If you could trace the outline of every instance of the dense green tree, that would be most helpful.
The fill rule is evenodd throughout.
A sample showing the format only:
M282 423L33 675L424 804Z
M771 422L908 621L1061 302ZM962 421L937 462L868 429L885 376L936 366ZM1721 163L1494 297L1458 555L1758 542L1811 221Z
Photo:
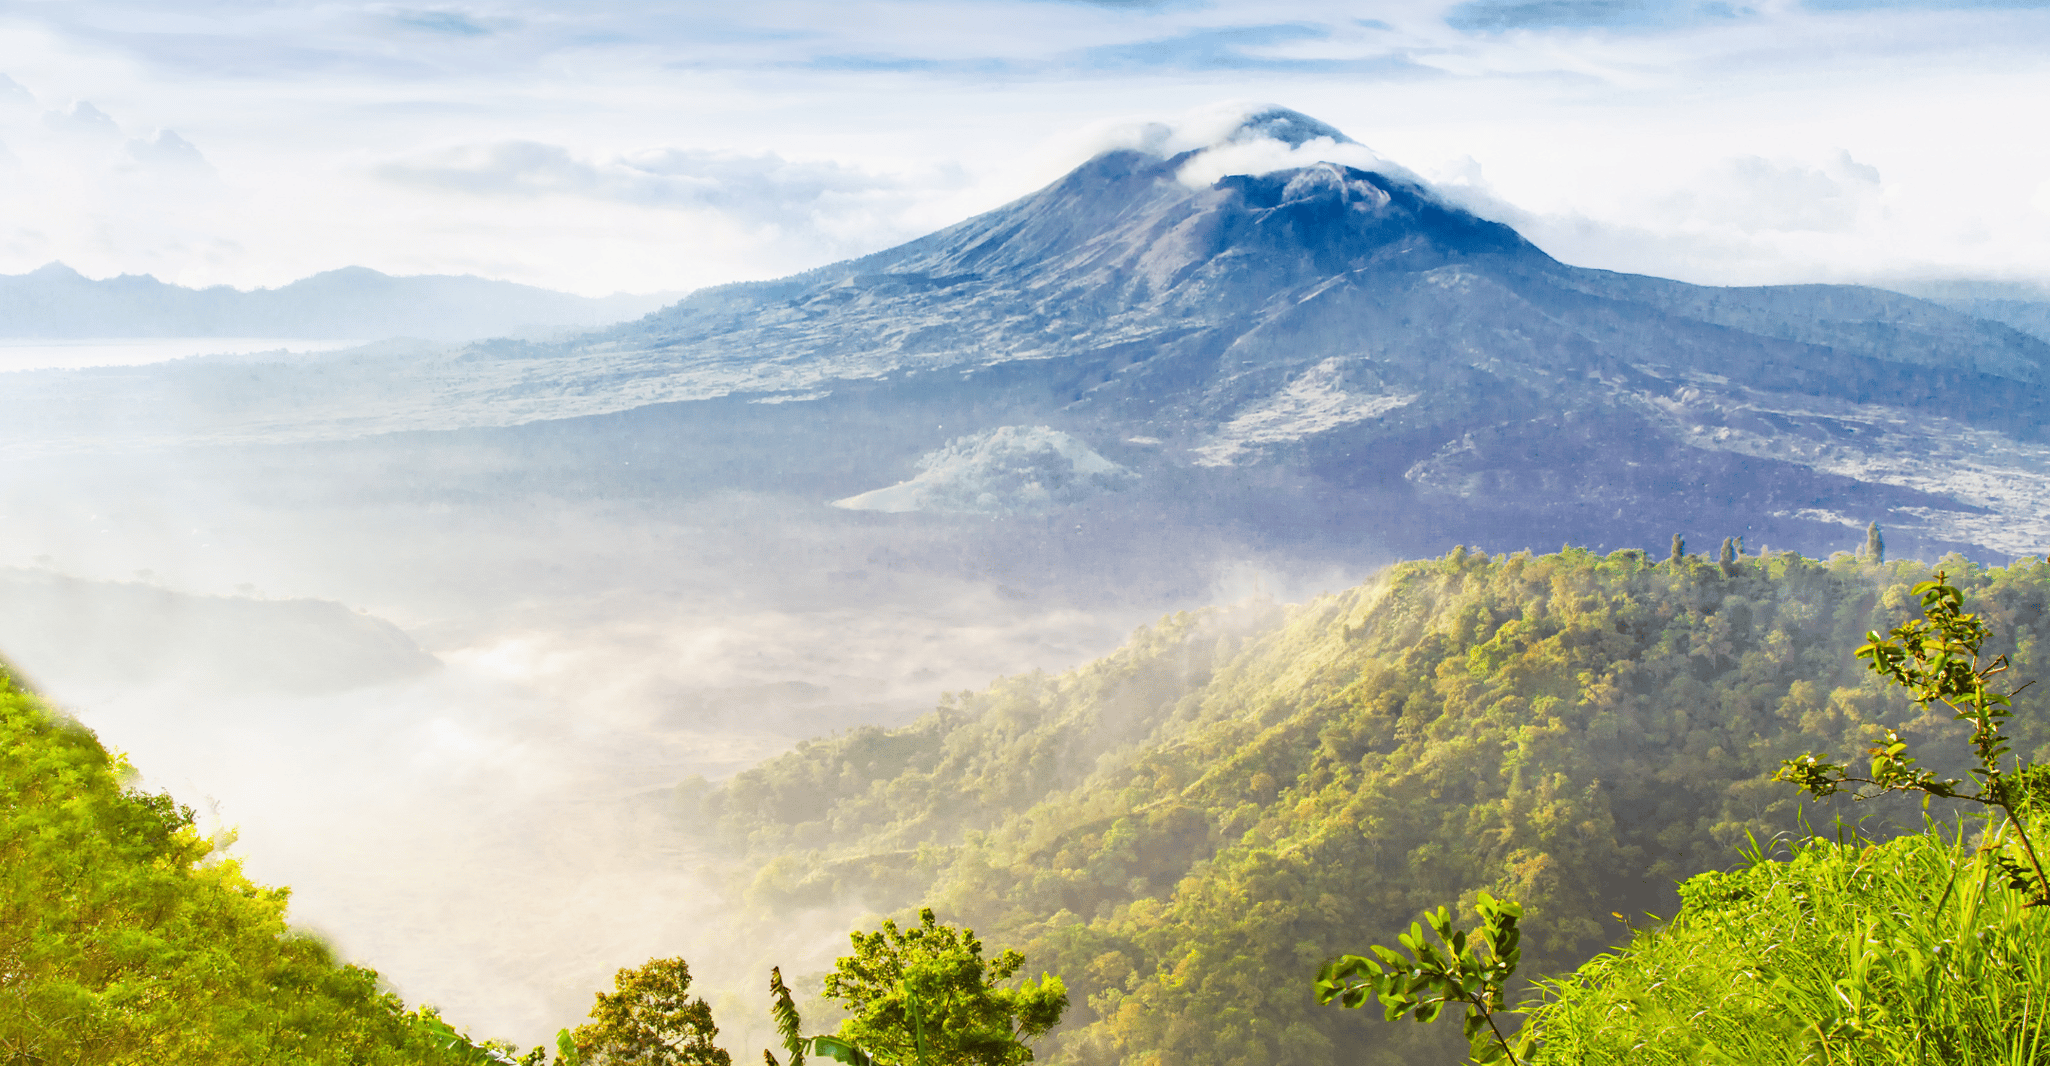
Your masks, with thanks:
M1670 549L1669 559L1676 567L1685 557L1685 542L1681 534L1675 533L1672 537Z
M1883 563L1885 554L1884 540L1878 523L1874 521L1869 524L1862 558L1873 563Z
M713 1043L718 1034L708 1002L688 995L692 979L686 961L680 958L653 959L636 968L621 968L615 976L613 993L597 992L590 1022L570 1031L578 1061L585 1066L730 1066L730 1055Z
M982 944L971 931L940 924L930 907L919 911L919 924L903 930L887 919L878 932L850 934L854 954L841 957L825 980L825 994L851 1012L837 1034L880 1063L908 1066L1016 1066L1034 1058L1027 1042L1042 1036L1060 1021L1069 1001L1061 979L1046 974L1012 988L999 987L1021 968L1025 958L1013 949L984 960Z

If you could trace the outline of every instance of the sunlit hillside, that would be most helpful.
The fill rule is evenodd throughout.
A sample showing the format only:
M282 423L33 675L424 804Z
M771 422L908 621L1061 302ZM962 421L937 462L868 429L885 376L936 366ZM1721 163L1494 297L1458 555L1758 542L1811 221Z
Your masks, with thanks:
M776 923L848 898L888 911L927 901L1065 977L1077 1003L1051 1061L1082 1063L1406 1063L1458 1029L1397 1028L1313 1002L1309 977L1325 958L1389 939L1423 909L1493 891L1527 907L1525 974L1567 970L1626 934L1613 912L1673 914L1676 880L1735 863L1740 844L1843 814L1879 834L1908 807L1803 808L1795 789L1766 780L1780 759L1811 749L1856 753L1883 723L1928 740L1956 727L1916 713L1851 656L1867 629L1893 626L1916 606L1906 592L1931 566L1777 554L1720 565L1695 555L1676 565L1634 552L1489 555L1461 551L1395 567L1360 587L1295 606L1260 604L1175 615L1139 632L1117 654L1066 675L1024 675L949 697L938 711L901 730L866 729L807 745L710 791L687 785L680 802L713 815L733 858L729 878L758 921ZM2041 671L2036 635L2050 618L2050 567L2039 561L1986 570L1954 557L1942 562L2013 655L2017 684ZM2018 750L2028 755L2050 741L2040 694L2019 697Z
M168 797L126 788L133 768L107 752L89 732L55 713L0 668L0 952L0 1062L78 1066L235 1066L269 1064L374 1066L465 1062L431 1014L414 1011L382 987L376 972L338 962L325 944L286 925L287 891L255 885L194 826L193 813Z

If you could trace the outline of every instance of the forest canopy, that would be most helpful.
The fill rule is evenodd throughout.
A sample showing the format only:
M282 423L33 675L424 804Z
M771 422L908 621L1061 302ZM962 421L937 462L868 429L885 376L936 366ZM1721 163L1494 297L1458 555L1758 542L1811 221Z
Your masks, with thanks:
M1453 1059L1456 1035L1317 1006L1306 975L1350 945L1385 938L1448 901L1470 922L1480 891L1522 902L1525 974L1564 973L1628 934L1618 914L1675 913L1679 880L1736 864L1740 844L1846 815L1880 838L1921 822L1913 804L1824 805L1770 779L1781 759L1809 750L1855 755L1889 727L1916 741L1950 736L1957 724L1919 711L1852 656L1867 630L1888 630L1916 611L1910 589L1934 568L1914 561L1772 555L1654 562L1638 552L1488 555L1458 550L1440 559L1397 565L1363 586L1297 606L1259 604L1175 615L1140 631L1117 654L1061 676L1025 675L950 697L931 715L899 730L865 729L810 745L684 800L717 823L734 885L766 915L851 896L902 912L921 902L1017 944L1066 981L1076 1006L1040 1058L1071 1063L1398 1063L1426 1053ZM2036 644L2050 599L2050 569L2039 560L1988 570L1954 556L1939 563L1991 626L2019 685L2041 674ZM2017 753L2042 760L2047 740L2039 685L2016 698Z
M853 898L882 913L972 926L1032 957L1039 982L1012 977L1009 951L984 991L1021 1002L1017 1034L1062 1023L1032 1048L1034 1060L1078 1064L1392 1063L1457 1057L1458 1026L1398 1026L1318 1004L1310 976L1339 953L1390 936L1443 903L1470 926L1489 897L1518 901L1522 975L1563 975L1631 934L1623 915L1682 915L1661 937L1640 936L1551 1017L1557 1032L1599 1043L1603 1013L1650 984L1684 993L1660 968L1714 946L1751 943L1784 884L1814 896L1882 864L1955 874L1970 857L1967 843L1828 849L1812 833L1842 815L1877 842L1923 826L1915 804L1809 799L1771 776L1800 751L1852 758L1893 731L1950 778L1964 725L1916 706L1852 655L1869 630L1889 630L1919 613L1912 587L1936 567L1868 556L1649 560L1640 552L1488 555L1463 551L1387 569L1365 585L1296 606L1262 602L1174 615L1138 631L1118 653L1058 677L1035 672L951 696L919 722L814 741L718 786L679 789L680 812L709 831L746 922L782 923ZM424 1063L501 1061L285 924L286 892L251 884L169 797L134 790L127 765L10 679L0 675L0 960L16 978L0 984L0 1042L25 1063ZM2050 565L2035 560L1986 569L1955 557L1938 562L1992 635L1985 653L2008 656L2014 753L2030 763L2050 759L2038 641L2050 613ZM1738 860L1738 848L1792 831L1804 841L1790 865ZM1971 936L1984 915L1951 894L1928 914ZM678 972L659 998L713 1029ZM1684 1025L1659 1029L1674 1062L1696 1053ZM1738 976L1758 967L1737 952L1725 960ZM1737 1021L1735 1034L1782 1032Z

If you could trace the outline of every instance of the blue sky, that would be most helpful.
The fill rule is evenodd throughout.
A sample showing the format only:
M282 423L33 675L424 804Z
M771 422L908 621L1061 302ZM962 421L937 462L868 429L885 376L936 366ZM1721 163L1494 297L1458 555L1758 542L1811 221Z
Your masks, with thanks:
M1273 101L1313 114L1518 228L1567 261L1721 283L1971 276L2050 280L2050 149L2039 132L2050 93L2050 2L1935 3L1510 0L1369 3L1019 0L814 0L412 3L68 0L0 4L0 273L60 259L94 276L143 271L188 284L272 285L350 263L398 273L469 272L586 292L671 289L784 273L890 245L1030 191L1145 121L1177 122L1233 101Z

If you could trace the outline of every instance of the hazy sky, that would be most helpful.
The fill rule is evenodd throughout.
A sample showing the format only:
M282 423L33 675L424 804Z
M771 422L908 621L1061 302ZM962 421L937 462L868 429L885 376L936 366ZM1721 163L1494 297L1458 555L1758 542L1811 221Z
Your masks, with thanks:
M1940 275L2050 279L2050 0L1968 3L1472 0L1465 2L826 0L365 3L348 0L18 0L0 3L0 273L61 260L93 276L145 272L185 284L273 285L351 263L396 273L469 272L588 293L674 289L784 273L890 245L1030 191L1108 142L1117 127L1235 101L1272 101L1305 111L1490 209L1566 261L1722 283Z

